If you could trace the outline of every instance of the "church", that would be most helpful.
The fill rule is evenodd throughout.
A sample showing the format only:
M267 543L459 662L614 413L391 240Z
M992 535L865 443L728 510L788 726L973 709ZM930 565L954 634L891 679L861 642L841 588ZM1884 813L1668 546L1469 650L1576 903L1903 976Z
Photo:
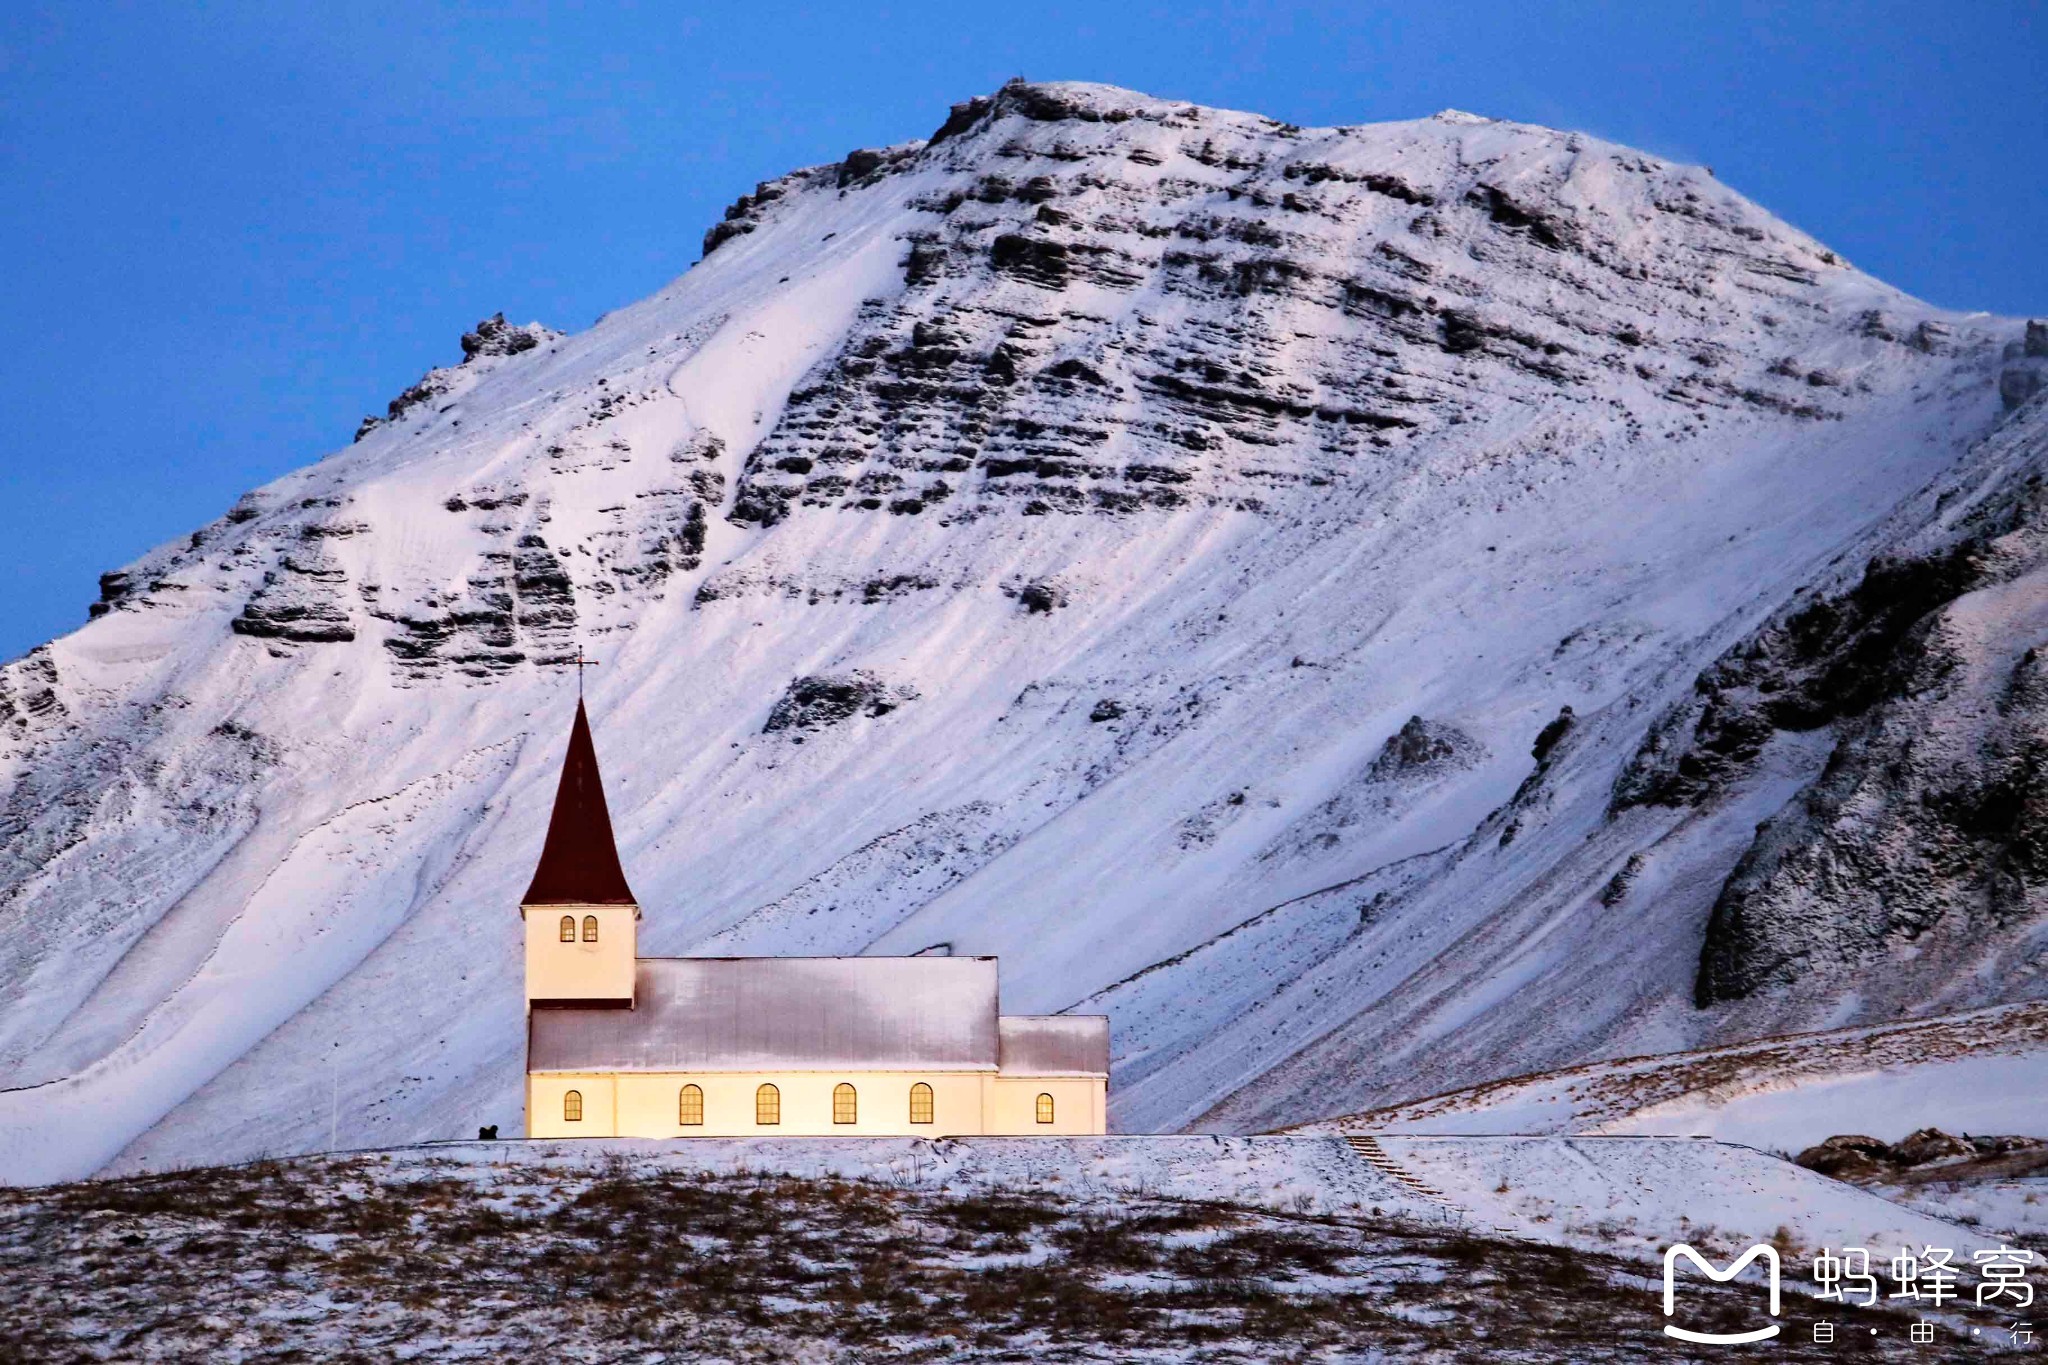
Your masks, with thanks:
M580 699L537 872L523 899L527 1040L526 1133L531 1138L1104 1134L1110 1040L1105 1016L1007 1016L999 1013L998 962L994 957L644 958L637 955L639 910L617 852L587 714Z

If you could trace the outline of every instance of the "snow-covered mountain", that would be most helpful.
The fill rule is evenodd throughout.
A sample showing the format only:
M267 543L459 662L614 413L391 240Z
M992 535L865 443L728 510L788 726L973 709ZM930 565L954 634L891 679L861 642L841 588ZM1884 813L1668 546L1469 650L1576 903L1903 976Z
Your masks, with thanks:
M1312 130L1091 85L1016 85L959 106L932 136L793 173L740 198L675 284L573 336L491 320L340 452L244 497L224 518L107 576L91 624L0 670L0 1176L17 1180L517 1126L523 1041L515 901L537 854L584 649L602 662L585 681L647 953L1000 953L1007 1010L1106 1009L1113 1017L1112 1124L1127 1129L1296 1122L1544 1067L2043 994L2030 804L1957 806L1946 891L1894 913L1909 854L1859 861L1870 809L1906 849L1957 765L2001 793L2033 771L2033 478L2048 446L2040 389L2048 335L1917 303L1692 168L1587 137L1451 112L1409 123ZM1902 586L1863 567L1876 552L1955 565ZM1960 665L1906 677L1936 634ZM1901 777L1899 752L1934 734L1947 746Z

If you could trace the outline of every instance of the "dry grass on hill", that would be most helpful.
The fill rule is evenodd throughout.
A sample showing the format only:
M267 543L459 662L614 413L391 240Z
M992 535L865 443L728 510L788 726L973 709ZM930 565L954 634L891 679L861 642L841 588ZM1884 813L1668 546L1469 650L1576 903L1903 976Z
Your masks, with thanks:
M1655 1285L1636 1264L1396 1222L1325 1217L1134 1195L1114 1201L747 1174L691 1175L640 1168L621 1158L590 1168L364 1156L275 1162L0 1193L0 1360L69 1361L742 1361L1183 1360L1260 1362L1382 1359L1639 1360L1661 1323ZM1747 1326L1760 1310L1753 1289L1698 1286L1692 1321ZM1784 1343L1779 1358L1853 1359L1857 1349Z

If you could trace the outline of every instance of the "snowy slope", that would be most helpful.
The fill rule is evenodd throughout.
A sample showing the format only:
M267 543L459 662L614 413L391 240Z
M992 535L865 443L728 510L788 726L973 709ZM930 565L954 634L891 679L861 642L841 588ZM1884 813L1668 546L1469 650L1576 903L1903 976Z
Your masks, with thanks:
M488 324L350 447L247 496L221 520L108 576L96 620L0 671L0 1175L45 1180L135 1165L451 1135L517 1121L522 1037L514 902L536 856L575 685L559 661L591 650L590 707L648 952L998 952L1008 1011L1108 1008L1118 1051L1111 1120L1125 1129L1270 1126L1545 1066L1756 1035L1789 1008L1771 993L1697 1012L1693 981L1714 896L1762 821L1815 777L1828 734L1785 735L1708 802L1608 811L1613 781L1700 671L1824 573L1850 573L1930 484L2022 460L2039 401L2006 412L2019 323L1935 311L1873 280L1696 169L1577 135L1453 113L1414 122L1313 131L1089 85L1014 86L958 108L933 137L794 173L741 198L676 283L575 336ZM1961 972L1942 988L1952 1009L2039 993L2040 976ZM1795 1010L1861 1023L1856 963ZM1655 848L1618 902L1597 895L1636 852ZM2027 910L1984 939L1992 955L2034 930Z
M2048 1129L2048 1004L2030 1003L1883 1026L1775 1038L1701 1051L1605 1061L1493 1083L1376 1110L1301 1125L1303 1133L1358 1131L1452 1134L1669 1134L1702 1136L1794 1153L1848 1130L1895 1142L1926 1126L1971 1133L2028 1134Z

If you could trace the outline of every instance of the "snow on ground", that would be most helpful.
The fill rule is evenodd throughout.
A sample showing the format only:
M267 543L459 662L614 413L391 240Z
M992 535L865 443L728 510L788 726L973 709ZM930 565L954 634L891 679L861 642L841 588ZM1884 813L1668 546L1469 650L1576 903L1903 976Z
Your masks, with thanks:
M1675 1241L1737 1249L1762 1240L1809 1252L1824 1246L1956 1245L1973 1239L1953 1222L1913 1210L1754 1149L1729 1143L1677 1138L1384 1137L1378 1139L1391 1157L1467 1209L1474 1221L1552 1243L1657 1259Z
M2031 1003L1884 1026L1774 1038L1737 1046L1606 1062L1517 1078L1299 1127L1296 1132L1365 1130L1408 1133L1639 1134L1699 1135L1793 1154L1834 1134L1861 1133L1893 1143L1919 1128L1938 1127L1954 1132L2048 1136L2048 1005Z
M2016 1179L1994 1179L1968 1182L1931 1180L1909 1184L1880 1183L1867 1187L1884 1198L1913 1210L1969 1228L1982 1240L1995 1237L2022 1246L2048 1250L2048 1178L2036 1177Z
M1846 1309L1807 1298L1800 1256L1812 1245L1893 1239L1968 1247L1968 1233L1743 1148L1690 1139L1384 1139L1403 1171L1425 1176L1473 1212L1453 1214L1333 1138L831 1139L444 1143L0 1192L0 1334L38 1360L262 1361L319 1358L685 1362L756 1360L1384 1361L1637 1361L1663 1351L1659 1226L1722 1262L1761 1239L1787 1255L1775 1358L1833 1360L1809 1324L1845 1318L1875 1359L1919 1359L1898 1305ZM1755 1268L1730 1285L1690 1276L1682 1287L1687 1326L1729 1332L1772 1320ZM1999 1358L2003 1317L1968 1306L1967 1300L1932 1317L1945 1360Z
M1039 1190L1102 1205L1137 1197L1219 1201L1303 1215L1385 1215L1461 1230L1655 1260L1673 1240L1734 1247L1790 1234L1790 1244L1806 1247L1950 1242L1968 1235L1957 1227L1744 1146L1682 1138L1605 1139L1382 1137L1380 1143L1401 1167L1443 1192L1449 1203L1421 1196L1373 1167L1339 1137L1132 1137L1061 1138L576 1140L571 1142L451 1143L402 1150L393 1156L403 1162L453 1161L480 1170L500 1161L586 1171L619 1157L646 1171L862 1179L948 1191Z

